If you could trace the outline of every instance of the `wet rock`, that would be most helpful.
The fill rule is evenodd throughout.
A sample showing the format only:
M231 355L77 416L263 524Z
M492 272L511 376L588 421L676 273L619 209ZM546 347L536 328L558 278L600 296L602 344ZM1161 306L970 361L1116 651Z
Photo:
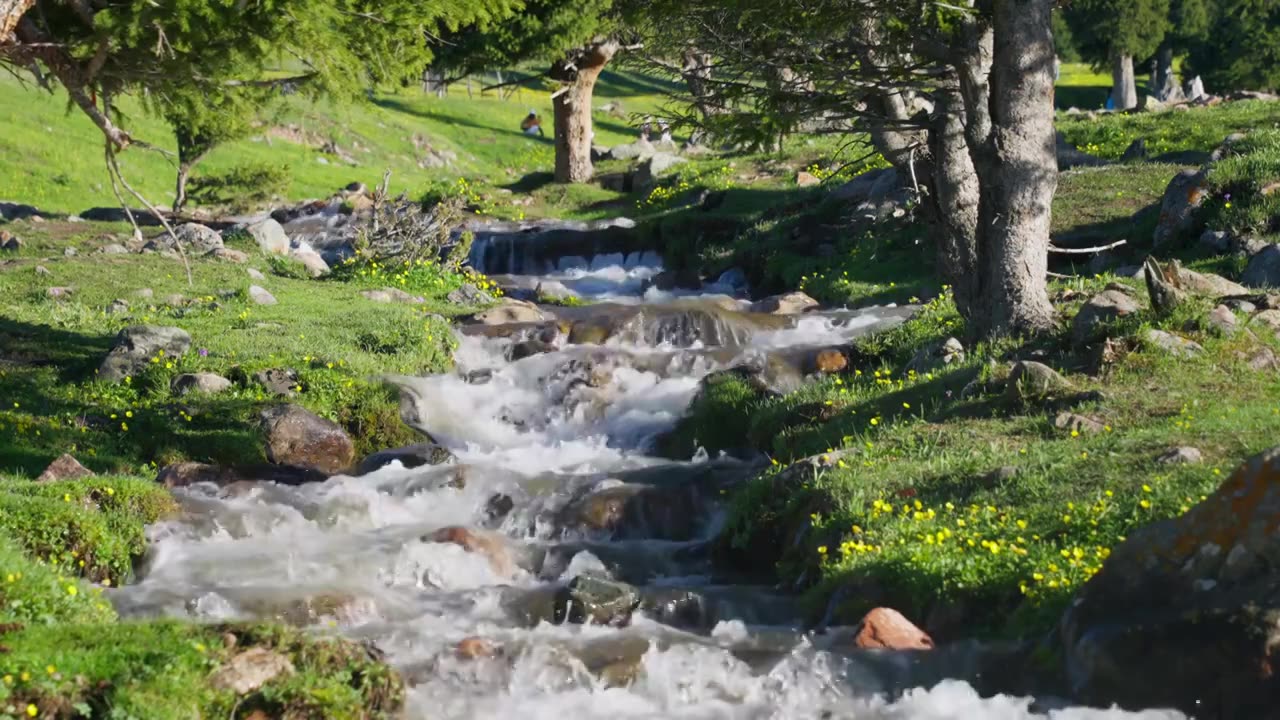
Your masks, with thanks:
M38 483L71 480L94 476L93 472L83 466L71 454L64 454L54 460L36 479Z
M517 361L531 356L553 352L556 348L553 344L536 339L532 339L514 343L509 349L508 356L511 361Z
M272 394L279 396L292 396L301 387L299 375L295 370L288 368L274 368L256 372L253 377L255 381Z
M1235 314L1226 305L1219 305L1210 311L1207 318L1207 322L1210 327L1222 335L1230 335L1234 333L1237 328L1237 320Z
M309 469L264 465L237 467L220 466L194 462L182 462L164 466L157 474L156 483L170 489L185 487L200 483L210 483L222 488L239 485L251 485L267 482L292 486L327 480L328 474Z
M212 256L217 259L235 264L242 264L247 262L249 257L246 253L235 249L222 247L213 251Z
M1006 400L1016 404L1029 404L1043 402L1070 392L1073 388L1069 382L1053 369L1041 363L1032 361L1020 361L1013 366L1006 385Z
M556 594L553 621L557 624L569 623L578 624L588 623L622 628L630 623L632 612L640 605L640 596L634 587L595 573L584 573L576 577Z
M1168 449L1156 458L1156 462L1160 464L1197 464L1203 461L1203 456L1200 450L1194 447L1185 446Z
M1273 288L1280 287L1280 244L1270 244L1251 257L1241 277L1241 284L1251 287L1260 287Z
M126 328L118 334L111 349L99 368L98 375L101 379L111 382L119 382L127 376L135 375L149 364L151 359L162 352L169 357L177 357L185 354L190 347L192 337L185 331L176 327L140 325Z
M479 637L472 636L462 639L455 647L455 655L461 660L471 660L495 657L499 652L499 648L492 642Z
M1106 325L1118 319L1138 312L1140 308L1137 302L1125 293L1115 290L1107 290L1090 299L1080 310L1073 321L1073 338L1077 344L1085 344L1094 339Z
M458 526L452 526L439 529L423 537L424 542L452 544L457 545L467 551L485 556L495 574L504 577L514 577L517 566L510 550L507 538L497 533Z
M360 464L357 471L357 475L364 475L375 471L393 462L399 462L405 469L446 464L456 461L455 457L446 447L427 442L394 449L380 451L366 457Z
M171 390L176 395L181 396L194 392L209 394L216 394L232 388L232 382L226 378L213 373L201 372L203 373L189 373L176 376L171 383Z
M203 225L196 223L186 223L175 228L173 238L166 233L157 237L155 242L159 249L169 249L173 247L175 236L177 242L182 244L184 251L194 255L203 255L212 253L224 247L222 238L217 232Z
M914 372L919 376L940 369L949 365L963 363L965 359L965 351L960 341L953 337L949 337L944 340L933 343L919 350L905 368L903 372Z
M649 538L676 541L687 541L696 537L701 523L708 511L696 485L690 484L680 485L676 484L648 485L637 483L628 483L592 491L565 506L557 518L557 526L571 531L589 533L603 533L613 540Z
M514 500L508 495L502 493L498 493L490 497L486 502L484 512L485 516L489 523L499 523L515 508Z
M935 647L932 639L900 613L893 609L881 607L872 610L862 619L852 640L855 646L862 649L907 650L931 650Z
M503 325L515 323L538 323L547 319L534 303L506 298L495 307L487 309L473 316L472 321L486 325Z
M279 677L292 675L295 670L289 659L285 656L272 650L260 647L253 647L240 652L211 676L211 683L214 687L232 691L239 695L245 695L257 690L267 683Z
M1144 340L1151 345L1168 353L1181 357L1193 357L1204 352L1203 347L1191 340L1157 329L1149 329L1143 336Z
M254 268L247 268L246 271L251 279L260 280L264 280L266 279L264 274L258 270Z
M792 292L768 297L752 304L750 308L751 312L779 315L787 315L800 314L819 307L818 302L804 293L800 292Z
M840 351L833 349L824 349L817 352L814 356L812 362L812 370L818 373L825 374L832 374L844 371L848 366L848 358Z
M1096 434L1105 431L1105 424L1099 420L1086 416L1067 412L1063 412L1055 416L1053 423L1055 427L1061 430L1085 434Z
M667 270L660 273L652 279L652 286L661 291L668 292L679 289L690 290L698 290L703 286L702 279L697 271L691 267L679 270Z
M495 299L487 293L477 288L474 284L466 283L457 289L452 291L447 294L446 298L450 303L462 305L486 305L494 303Z
M373 290L361 291L360 295L375 302L388 303L421 304L425 302L424 298L418 296L414 296L400 289L387 287L379 290Z
M251 285L248 290L248 294L251 301L256 304L266 306L275 305L279 302L276 299L270 292L258 285Z
M1153 238L1154 247L1159 248L1176 241L1192 229L1195 218L1195 210L1201 206L1207 196L1207 177L1203 170L1188 170L1182 171L1171 180L1167 187L1162 200L1159 219Z
M267 459L274 464L312 469L329 473L339 473L352 466L354 459L354 446L351 439L341 427L329 420L322 418L299 406L293 405L280 405L261 412L261 418L266 440Z
M264 254L287 255L290 249L290 241L282 226L276 220L269 218L249 225L244 229L253 237Z
M1209 497L1179 517L1156 522L1132 532L1111 553L1100 570L1081 589L1059 622L1059 639L1066 652L1066 672L1080 701L1099 706L1115 703L1127 708L1173 707L1196 717L1268 717L1277 705L1275 634L1280 623L1280 604L1274 562L1280 555L1280 534L1275 531L1280 512L1280 447L1250 458Z
M300 262L312 278L318 278L329 274L330 270L329 266L317 252L309 248L304 247L293 249L289 254L290 257Z

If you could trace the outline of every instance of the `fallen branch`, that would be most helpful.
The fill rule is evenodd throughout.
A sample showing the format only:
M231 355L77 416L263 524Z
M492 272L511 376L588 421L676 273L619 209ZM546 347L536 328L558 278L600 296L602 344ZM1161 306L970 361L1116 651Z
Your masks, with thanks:
M136 232L140 234L140 229L116 187L116 181L146 207L149 212L159 221L171 239L183 263L189 287L194 287L191 267L181 242L170 224L161 211L152 204L142 195L128 184L123 175L117 162L115 149L112 143L108 140L105 151L109 172L112 177L113 188Z
M1095 254L1119 247L1127 244L1127 240L1120 240L1108 245L1083 248L1063 248L1057 247L1051 244L1048 249L1049 252L1060 254Z

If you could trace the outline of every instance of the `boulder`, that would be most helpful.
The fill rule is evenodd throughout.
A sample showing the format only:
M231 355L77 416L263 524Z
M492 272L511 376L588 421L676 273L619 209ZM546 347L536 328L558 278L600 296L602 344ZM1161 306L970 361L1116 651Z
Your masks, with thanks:
M130 309L129 303L122 299L116 299L105 308L104 311L107 315L112 315L127 314Z
M419 296L415 296L396 288L387 287L379 290L371 290L361 291L360 295L374 302L389 303L422 304L426 300Z
M282 226L274 219L269 218L248 225L245 229L254 239L263 253L279 255L288 255L290 247L290 241Z
M852 641L857 648L904 651L913 650L932 650L935 646L930 636L912 623L898 611L883 607L878 607L867 613L860 621Z
M1280 359L1272 349L1264 345L1254 348L1250 353L1240 352L1236 355L1246 361L1250 369L1261 372L1262 371L1280 369Z
M94 476L93 472L83 466L71 454L64 454L54 460L36 479L38 483L71 480Z
M54 286L46 289L46 296L55 300L64 300L70 298L75 292L74 288L63 286Z
M278 303L276 299L270 292L258 285L251 285L248 290L248 294L251 301L258 305L274 305Z
M362 475L371 473L393 462L399 462L404 468L409 469L424 466L432 466L454 462L457 458L446 448L434 443L426 442L399 448L380 451L368 456L360 463L356 475Z
M1137 138L1126 149L1120 158L1121 162L1128 162L1141 161L1147 159L1147 150L1144 138Z
M354 446L351 439L341 427L331 421L320 417L297 405L282 405L263 410L261 417L266 443L267 457L272 463L316 470L328 473L339 473L351 467L354 460Z
M288 368L273 368L256 372L253 377L255 381L261 385L269 392L278 396L292 396L300 385L300 377L295 370Z
M1080 310L1073 321L1073 336L1076 344L1085 344L1094 339L1106 324L1139 311L1140 307L1136 301L1126 294L1117 290L1106 290L1090 299Z
M101 247L96 251L100 254L129 254L129 249L118 243L111 243Z
M195 392L209 394L216 394L232 388L232 382L228 379L213 373L203 372L201 373L187 373L176 376L171 382L171 389L174 394L180 396Z
M801 171L797 173L795 180L797 186L803 188L813 187L821 184L821 179L809 172L805 171Z
M1246 267L1241 276L1241 284L1251 287L1258 287L1275 288L1280 287L1280 244L1272 244L1265 247L1250 258Z
M182 356L191 346L191 337L187 332L177 327L139 325L126 328L118 334L111 349L101 364L98 373L101 379L111 382L118 382L137 373L149 364L151 359L162 352L171 357Z
M463 660L473 660L481 658L490 658L496 656L500 649L491 642L479 637L471 636L463 639L455 646L455 656Z
M0 250L11 252L17 252L23 247L23 243L20 239L5 231L0 230Z
M1041 402L1072 390L1072 385L1058 373L1047 365L1033 361L1020 361L1013 366L1006 385L1006 398L1011 402L1018 404L1027 404Z
M587 623L617 627L623 627L630 623L632 612L640 605L641 597L634 587L611 579L603 575L589 572L577 576L556 594L553 621L558 624L568 623L581 624Z
M494 573L503 577L511 577L515 575L517 567L506 537L499 533L456 526L452 526L439 529L423 537L422 542L453 544L461 547L468 552L481 554L486 557Z
M848 359L845 354L835 349L828 348L819 351L812 357L812 370L821 374L832 374L844 371L848 366Z
M446 299L452 303L462 305L486 305L491 304L496 301L491 295L479 289L474 284L466 283L459 288L448 293Z
M217 232L203 225L196 223L187 223L174 228L174 234L177 242L182 244L184 251L197 256L212 253L224 247L222 238ZM157 249L171 249L174 245L174 238L165 233L156 238Z
M1188 269L1177 264L1175 270L1178 282L1183 290L1193 293L1213 297L1217 297L1249 294L1249 290L1240 284L1213 273L1201 273Z
M1179 239L1193 228L1195 220L1195 212L1203 203L1207 195L1207 180L1205 171L1188 169L1182 171L1171 180L1166 189L1161 204L1160 215L1153 239L1154 247L1161 248Z
M165 304L172 307L181 307L186 304L187 300L182 294L173 293L166 296L164 300Z
M236 264L242 264L248 262L248 255L241 251L230 248L222 247L213 251L212 256L217 259Z
M1129 533L1079 592L1060 620L1058 637L1065 651L1066 671L1079 701L1102 707L1114 703L1126 708L1174 707L1194 717L1262 718L1272 716L1280 697L1275 675L1280 608L1280 578L1274 568L1280 553L1280 534L1276 530L1280 509L1280 447L1248 459L1209 497L1178 517L1156 522Z
M1203 455L1201 451L1194 447L1186 446L1170 448L1156 458L1156 462L1160 464L1197 464L1203 461Z
M657 152L641 161L636 171L633 183L633 187L644 188L654 185L659 178L670 171L674 166L687 162L684 158L665 152Z
M251 279L260 280L265 280L266 278L264 274L260 271L254 268L247 268L246 271Z
M965 349L959 340L953 337L949 337L944 340L930 344L918 350L904 370L908 374L914 372L919 376L940 369L949 365L963 363L965 359Z
M800 314L819 307L819 303L805 293L797 291L768 297L753 303L750 307L751 312L779 315L785 315Z
M1157 329L1149 329L1143 336L1146 342L1173 355L1188 358L1204 353L1203 347L1191 340Z
M508 298L504 298L497 306L480 312L473 316L473 321L485 325L504 325L514 323L537 323L547 319L534 303Z
M200 483L210 483L222 488L239 485L252 485L265 482L293 486L314 482L322 482L328 478L327 474L316 470L259 464L251 466L229 467L193 462L180 462L161 467L155 482L169 489L184 487Z
M1157 312L1166 315L1170 314L1173 310L1187 299L1187 293L1183 291L1177 272L1178 266L1176 262L1163 266L1152 258L1148 258L1144 264L1143 270L1145 283L1152 306Z
M330 274L330 268L321 256L314 250L308 247L303 247L292 250L289 254L292 258L300 262L304 267L312 278L318 278Z
M1096 434L1105 431L1105 424L1094 418L1073 413L1063 412L1055 416L1053 423L1055 428L1080 434Z
M1257 313L1250 321L1251 325L1256 324L1266 327L1277 333L1280 333L1280 310L1268 309Z
M1223 335L1229 335L1234 333L1237 328L1237 320L1235 315L1230 308L1225 305L1218 305L1210 311L1207 318L1207 322L1210 327L1217 332Z
M236 654L211 676L211 684L216 688L233 691L238 695L245 695L257 690L267 683L279 677L293 674L295 670L290 660L284 655L263 647L252 647Z

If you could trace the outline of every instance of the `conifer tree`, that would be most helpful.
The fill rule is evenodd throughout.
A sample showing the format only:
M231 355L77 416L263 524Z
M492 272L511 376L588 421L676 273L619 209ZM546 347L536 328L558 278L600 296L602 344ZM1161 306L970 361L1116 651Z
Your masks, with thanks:
M1066 16L1072 30L1073 36L1084 58L1099 66L1110 66L1113 82L1111 99L1113 107L1119 110L1130 109L1138 104L1133 61L1151 57L1163 41L1170 27L1170 0L1074 0L1066 9Z

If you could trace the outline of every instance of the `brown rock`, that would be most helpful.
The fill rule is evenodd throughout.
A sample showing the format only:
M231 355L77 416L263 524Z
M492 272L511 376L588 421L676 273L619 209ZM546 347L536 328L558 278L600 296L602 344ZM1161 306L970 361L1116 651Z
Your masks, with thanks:
M855 646L862 649L915 650L930 650L934 648L934 643L930 637L896 610L880 607L872 610L862 619L854 638Z
M516 566L507 544L506 538L497 533L470 529L459 526L450 526L435 531L422 538L426 542L445 543L458 545L467 551L484 555L489 561L492 568L496 574L509 578L515 574Z
M272 482L283 485L298 485L310 482L322 482L329 476L325 473L309 469L264 465L240 467L228 467L192 462L182 462L163 466L157 475L156 482L170 489L188 486L199 483L211 483L220 487L226 487L238 484L252 484L262 482Z
M1064 412L1057 415L1054 420L1054 426L1058 429L1077 432L1083 434L1095 434L1101 432L1105 429L1104 423L1089 417L1072 413Z
M1081 589L1060 620L1059 637L1078 701L1101 707L1115 703L1125 707L1171 707L1196 717L1264 718L1273 716L1277 701L1275 637L1280 608L1274 565L1280 546L1280 448L1274 448L1247 460L1209 497L1177 518L1154 522L1128 534L1127 539L1114 548L1100 570Z
M217 249L212 252L212 256L221 260L237 264L242 264L247 262L249 258L245 252L229 248L223 247Z
M494 657L498 651L497 647L489 641L479 637L472 636L463 639L455 646L455 654L459 659L470 660Z
M848 360L846 356L838 350L830 349L825 349L818 352L814 358L814 367L818 373L829 374L837 373L846 369L848 365Z
M752 304L750 308L751 312L779 315L790 315L803 313L818 307L819 303L805 293L797 291L765 298Z
M70 480L94 476L94 473L83 466L71 454L64 454L55 460L36 478L36 482L46 482Z
M1080 344L1090 341L1102 326L1119 318L1124 317L1139 311L1140 307L1135 300L1122 292L1114 290L1107 290L1090 299L1080 310L1073 321L1074 340Z
M1218 305L1208 313L1207 323L1217 332L1226 335L1233 334L1237 327L1237 320L1235 314L1226 305Z
M213 675L211 680L214 687L231 690L240 695L246 694L258 689L275 678L294 673L294 667L288 658L274 651L260 647L253 647L239 653Z
M356 456L352 440L340 426L297 405L282 405L264 410L261 416L267 444L267 457L272 463L316 470L328 473L339 473L351 467Z
M813 187L821 184L821 180L816 176L806 171L799 171L796 176L796 182L797 186L802 188Z

